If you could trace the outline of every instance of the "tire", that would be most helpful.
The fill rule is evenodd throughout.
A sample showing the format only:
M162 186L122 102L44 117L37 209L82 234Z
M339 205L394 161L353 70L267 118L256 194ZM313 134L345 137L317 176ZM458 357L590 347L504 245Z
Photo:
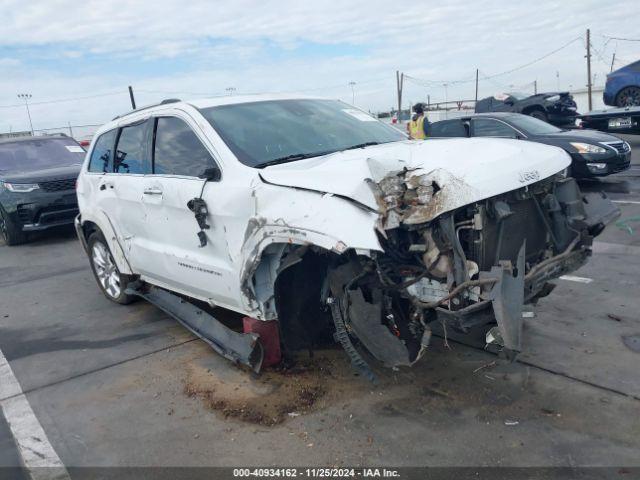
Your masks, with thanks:
M136 297L125 293L126 288L134 279L132 276L120 273L116 265L107 243L101 232L97 231L90 235L87 242L89 259L94 276L100 289L107 298L112 301L119 304L125 305L134 301Z
M543 121L548 122L548 118L547 115L544 111L535 109L529 112L528 115Z
M0 237L5 241L6 245L11 246L18 245L25 242L27 239L27 235L23 232L13 223L1 207L0 210Z
M617 107L640 106L640 87L633 86L629 86L622 89L616 96L615 103Z

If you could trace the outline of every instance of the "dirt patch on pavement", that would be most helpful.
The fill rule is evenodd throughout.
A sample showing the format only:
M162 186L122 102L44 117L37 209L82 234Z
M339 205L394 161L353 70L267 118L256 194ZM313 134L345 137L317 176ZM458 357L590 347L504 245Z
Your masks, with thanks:
M184 391L187 396L200 398L207 408L218 412L225 416L247 422L268 426L273 426L281 423L287 419L299 416L321 408L337 396L342 396L346 393L366 388L366 383L354 376L343 356L342 351L328 351L311 358L302 354L293 367L266 370L256 379L246 372L239 369L227 379L198 363L189 365Z

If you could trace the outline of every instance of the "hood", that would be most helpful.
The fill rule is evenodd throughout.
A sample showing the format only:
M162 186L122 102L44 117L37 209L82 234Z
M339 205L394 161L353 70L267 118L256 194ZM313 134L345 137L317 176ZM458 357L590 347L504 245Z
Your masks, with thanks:
M467 204L517 189L560 172L570 164L571 159L566 152L558 148L542 144L517 140L480 138L456 138L450 139L397 142L360 149L343 151L321 157L268 167L260 171L261 178L268 183L329 193L349 198L376 211L380 210L369 180L378 182L390 173L409 169L413 175L429 174L440 189L448 193L446 202L440 202L432 212L432 218L447 211L453 210Z
M49 181L63 180L73 178L77 178L81 169L81 164L65 166L63 166L25 172L4 172L0 171L0 180L10 183L37 183Z
M567 142L589 142L593 143L604 142L622 142L623 140L615 136L594 130L584 130L573 129L569 130L564 130L560 132L547 134L538 136L535 136L536 140L542 140L546 139L553 140L563 140Z

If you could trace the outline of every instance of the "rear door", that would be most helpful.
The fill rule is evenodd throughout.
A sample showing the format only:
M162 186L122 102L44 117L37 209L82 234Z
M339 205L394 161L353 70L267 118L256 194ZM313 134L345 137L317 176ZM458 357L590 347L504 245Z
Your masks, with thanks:
M138 272L140 262L138 246L146 234L145 221L145 212L141 202L145 177L151 173L150 142L152 119L145 119L123 126L119 129L114 158L114 173L113 178L115 198L115 219L125 252L134 271Z
M231 213L222 211L215 199L224 199L224 180L206 182L198 177L208 168L219 168L201 133L195 123L191 124L188 115L159 116L153 120L152 162L153 174L145 178L142 196L145 220L145 238L137 240L141 271L159 283L191 295L209 299L222 306L234 307L240 305L240 292L231 286L238 284L226 239L226 224ZM198 234L200 230L194 214L188 207L189 201L200 196L206 191L209 214L206 220L210 228L206 230L207 244L201 248Z

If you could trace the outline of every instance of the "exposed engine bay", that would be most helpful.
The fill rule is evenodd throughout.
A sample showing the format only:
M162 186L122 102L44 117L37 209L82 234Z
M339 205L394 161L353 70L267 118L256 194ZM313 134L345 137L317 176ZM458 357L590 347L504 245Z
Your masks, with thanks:
M359 340L372 355L387 366L413 365L421 356L430 341L432 324L436 322L464 333L473 326L497 323L497 327L490 330L491 338L511 359L521 350L522 308L525 303L532 303L554 290L549 281L582 266L590 254L592 241L620 212L602 193L582 194L574 179L555 175L519 189L467 205L429 220L431 213L447 193L435 174L417 175L405 169L387 175L378 182L369 181L381 211L377 231L385 253L375 252L370 256L356 255L329 268L325 295L335 324L336 337L356 364L367 374L366 364L351 343L348 333ZM449 178L445 188L456 188Z

